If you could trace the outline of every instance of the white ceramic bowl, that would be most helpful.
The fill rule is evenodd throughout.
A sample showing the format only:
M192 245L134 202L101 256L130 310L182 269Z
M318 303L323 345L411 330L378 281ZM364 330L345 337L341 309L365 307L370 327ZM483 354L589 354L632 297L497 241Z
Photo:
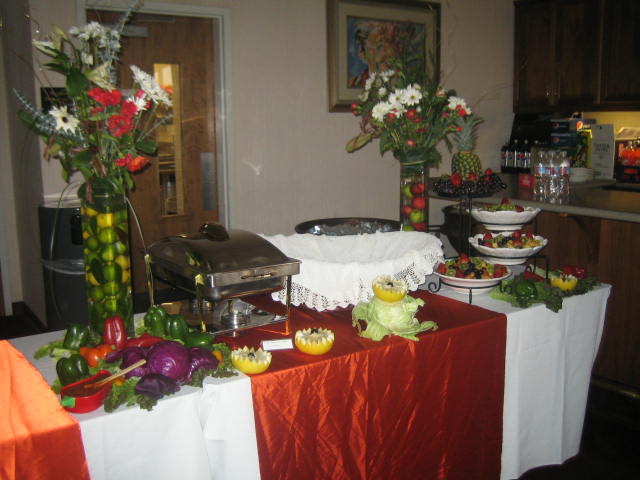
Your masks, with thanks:
M505 265L518 265L524 263L530 257L534 255L547 245L548 240L538 235L534 235L534 238L542 242L539 246L531 248L493 248L478 244L478 240L483 238L483 234L478 234L473 237L469 237L468 241L476 250L482 254L487 261L494 263L499 263ZM505 235L510 235L510 231L499 232Z
M526 206L522 212L511 211L509 210L490 211L477 207L473 207L471 213L472 217L477 221L483 224L486 229L492 231L513 231L521 229L527 223L534 219L536 215L540 212L540 209Z
M502 281L510 277L512 273L508 267L507 269L507 273L501 277L488 279L470 279L453 277L434 272L441 279L441 283L445 285L457 293L466 294L468 295L470 290L473 292L473 295L481 294L485 294Z

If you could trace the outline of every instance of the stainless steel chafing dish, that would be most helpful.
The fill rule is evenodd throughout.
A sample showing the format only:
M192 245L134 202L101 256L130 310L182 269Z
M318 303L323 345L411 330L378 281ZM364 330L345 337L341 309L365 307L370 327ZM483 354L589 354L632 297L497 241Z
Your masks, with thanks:
M269 242L258 235L244 230L226 230L221 224L209 223L202 226L198 233L170 236L151 245L146 256L151 292L153 291L151 274L163 281L190 293L196 297L197 312L202 328L219 333L234 331L286 320L287 317L268 315L263 312L237 314L232 300L251 295L287 289L287 310L292 275L299 273L300 261L287 256ZM215 303L227 300L224 309L215 308ZM213 303L213 308L202 308L207 302Z

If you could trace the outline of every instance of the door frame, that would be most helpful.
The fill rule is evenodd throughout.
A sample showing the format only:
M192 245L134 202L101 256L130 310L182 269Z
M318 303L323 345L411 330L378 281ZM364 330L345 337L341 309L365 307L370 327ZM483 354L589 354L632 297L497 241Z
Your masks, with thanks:
M233 125L231 111L231 70L230 65L231 53L230 11L225 8L184 4L175 4L155 2L144 2L138 12L157 14L164 14L176 16L210 18L213 22L214 55L215 119L217 181L218 219L228 229L231 225L229 202L229 159L232 158L231 125ZM86 8L121 11L127 9L131 5L131 0L76 0L78 25L86 25Z

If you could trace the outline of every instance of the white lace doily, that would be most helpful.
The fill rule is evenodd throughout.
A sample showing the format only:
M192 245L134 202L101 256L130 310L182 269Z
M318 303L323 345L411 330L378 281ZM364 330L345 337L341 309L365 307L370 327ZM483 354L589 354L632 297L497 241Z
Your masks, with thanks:
M303 304L318 311L329 310L356 304L361 301L368 301L372 295L371 283L376 276L384 274L392 275L405 281L410 291L416 290L434 270L434 266L443 259L442 242L434 235L421 232L410 232L401 231L356 235L334 236L320 236L309 234L262 236L289 257L301 260L300 273L292 276L291 303L297 306ZM284 289L272 294L273 299L285 303L286 293Z

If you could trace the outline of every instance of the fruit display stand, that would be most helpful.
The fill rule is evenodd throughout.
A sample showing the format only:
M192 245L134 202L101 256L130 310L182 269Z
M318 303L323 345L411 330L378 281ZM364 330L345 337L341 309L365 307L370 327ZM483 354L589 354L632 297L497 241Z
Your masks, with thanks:
M464 180L457 174L442 176L433 183L432 189L438 195L445 198L459 199L459 207L463 215L460 215L458 233L460 238L468 238L472 232L472 223L470 220L470 213L472 209L472 203L473 199L478 198L488 197L497 192L506 188L507 186L498 175L487 169L485 174L471 180ZM463 242L461 246L464 253L469 254L470 250L469 245ZM466 223L464 220L464 213L469 219Z

